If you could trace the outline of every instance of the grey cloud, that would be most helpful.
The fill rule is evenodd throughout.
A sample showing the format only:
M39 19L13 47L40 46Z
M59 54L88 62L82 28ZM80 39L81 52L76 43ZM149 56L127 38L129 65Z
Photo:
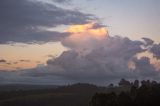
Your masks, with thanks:
M44 76L42 77L38 76L40 77L30 76L24 76L19 74L21 73L17 71L15 72L10 72L2 71L1 69L0 74L0 84L39 84L43 85L42 84L46 85L50 84L51 85L58 85L67 84L68 82L72 82L71 80L67 80L62 77L54 76Z
M51 31L49 32L50 31L46 32L48 31L43 32L39 31L41 32L37 32L31 31L29 33L29 29L26 33L19 32L17 33L12 32L14 33L9 32L7 32L12 34L7 34L6 36L2 36L2 38L0 40L0 44L9 43L11 44L15 42L24 43L29 43L27 44L34 43L40 43L38 44L43 43L55 41L59 41L65 37L68 36L68 33L52 32Z
M158 58L159 60L160 58L160 44L155 44L151 47L150 52L153 53L154 57Z
M23 59L18 61L22 62L30 62L30 60L29 60L28 60Z
M148 47L147 46L149 47L147 48L149 52L153 53L154 57L157 57L155 58L160 59L160 44L154 43L155 42L151 39L147 38L142 38L145 42L144 41L144 46Z
M140 59L136 59L136 57L133 61L135 62L136 68L135 72L138 72L136 73L142 77L148 77L153 76L155 77L160 74L155 70L154 66L150 64L150 59L147 57L143 57Z
M3 59L0 59L0 63L6 63L7 61Z
M56 6L53 4L49 4L35 1L27 0L1 0L0 3L0 29L0 37L1 35L0 44L5 43L9 41L18 42L22 42L26 43L27 42L38 41L42 41L55 40L60 39L58 38L64 35L64 34L57 32L52 32L39 30L38 27L55 27L59 25L65 25L85 23L93 19L93 16L89 14L85 14L78 11L71 10L67 10Z
M62 3L68 3L72 1L70 0L52 0L53 2Z
M11 62L13 61L8 61L4 59L0 59L0 63L4 63L8 65L14 64L18 64L20 62L30 62L30 60L22 59L18 61L15 61Z
M13 64L18 64L18 62L13 62Z
M95 23L93 27L93 29L104 27L108 27L107 26L102 24L103 23Z
M143 45L147 46L151 45L155 42L154 41L148 38L144 38L146 37L142 38L145 42L145 44Z
M56 57L54 55L50 54L46 56L50 58Z
M10 62L5 63L8 65L9 65L13 64Z

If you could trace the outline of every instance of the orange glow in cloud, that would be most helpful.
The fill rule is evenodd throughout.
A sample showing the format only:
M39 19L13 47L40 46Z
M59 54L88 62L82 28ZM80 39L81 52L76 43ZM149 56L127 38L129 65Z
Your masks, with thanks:
M151 64L155 67L156 71L160 71L160 59L157 58L153 56L153 54L147 51L142 53L137 54L138 59L141 59L143 57L148 57L150 60L150 64Z
M101 26L97 26L98 24L94 22L85 24L77 25L73 25L69 27L66 31L67 32L71 33L70 34L69 36L65 38L62 42L64 45L65 46L71 48L75 50L80 54L78 55L85 55L91 52L93 49L103 45L104 41L102 40L106 40L108 36L108 31L105 27Z
M136 66L134 62L130 60L128 63L128 68L131 70L135 70L136 68Z
M76 38L84 36L94 38L98 40L100 40L105 39L108 35L108 31L105 27L101 27L95 28L93 27L97 24L93 22L91 23L79 25L74 25L70 26L70 28L65 31L73 34L77 34L76 35L74 35L78 37Z

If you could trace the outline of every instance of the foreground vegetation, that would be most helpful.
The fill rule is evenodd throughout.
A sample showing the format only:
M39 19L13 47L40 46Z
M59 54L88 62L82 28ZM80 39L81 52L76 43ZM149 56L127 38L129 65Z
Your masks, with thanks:
M143 81L141 82L141 86L139 87L138 83L132 84L131 83L131 88L128 92L124 92L122 91L121 93L117 94L115 92L107 93L97 93L93 96L91 101L90 102L89 106L160 106L160 84L159 84L156 82L155 81L151 82L149 80L147 81Z

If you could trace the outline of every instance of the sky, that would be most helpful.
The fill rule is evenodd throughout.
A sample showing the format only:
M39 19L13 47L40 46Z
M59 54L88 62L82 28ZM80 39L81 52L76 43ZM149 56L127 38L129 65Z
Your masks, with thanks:
M99 17L103 24L105 24L109 30L111 35L118 35L125 36L129 37L133 39L140 39L145 36L146 37L151 38L158 42L160 41L160 31L159 33L160 23L159 21L160 17L160 1L158 0L79 0L79 2L75 0L75 2L76 6L80 8L83 12L91 13L96 15Z
M160 64L160 34L159 30L160 26L160 0L11 0L1 0L0 7L0 75L0 84L13 83L45 84L62 84L80 82L84 82L98 84L102 85L106 82L113 82L123 78L131 80L138 79L144 79L159 80Z

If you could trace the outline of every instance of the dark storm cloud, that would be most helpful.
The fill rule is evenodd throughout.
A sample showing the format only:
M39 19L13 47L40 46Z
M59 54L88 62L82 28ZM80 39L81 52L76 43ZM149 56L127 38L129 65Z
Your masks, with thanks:
M9 41L18 42L22 42L27 43L25 42L42 41L46 42L49 41L56 40L64 36L65 34L57 32L44 31L39 29L39 27L55 27L59 25L65 25L76 24L85 23L89 20L93 19L93 16L89 14L84 14L78 11L71 10L67 10L56 6L52 4L49 4L36 1L26 0L1 0L0 3L0 38L1 36L0 42L1 44ZM67 0L60 0L61 2Z

